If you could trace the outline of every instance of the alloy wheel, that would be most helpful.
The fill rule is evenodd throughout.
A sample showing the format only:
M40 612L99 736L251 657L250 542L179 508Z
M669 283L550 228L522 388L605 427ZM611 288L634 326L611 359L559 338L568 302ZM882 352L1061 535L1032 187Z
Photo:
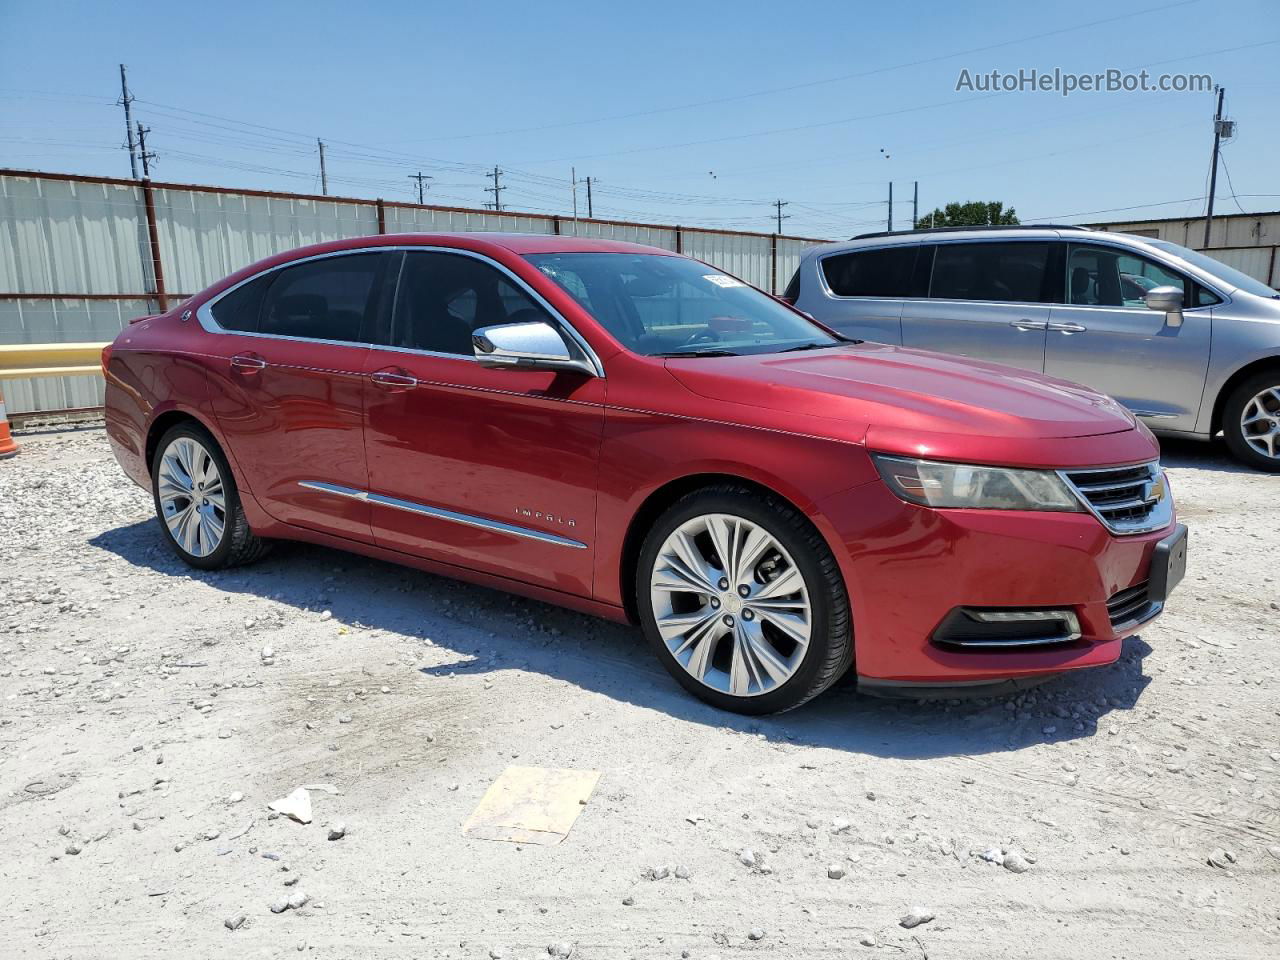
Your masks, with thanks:
M226 520L226 493L218 465L208 450L192 437L179 436L168 445L162 455L159 468L157 494L162 518L174 540L185 552L195 557L206 557L217 549L223 538Z
M1261 391L1245 404L1241 417L1241 433L1244 440L1257 452L1273 460L1280 460L1280 386L1271 386Z
M809 648L813 619L808 587L796 562L765 527L738 516L718 513L699 516L684 522L669 535L659 551L650 578L651 603L657 628L672 657L696 680L714 690L737 697L759 696L779 687L794 675Z

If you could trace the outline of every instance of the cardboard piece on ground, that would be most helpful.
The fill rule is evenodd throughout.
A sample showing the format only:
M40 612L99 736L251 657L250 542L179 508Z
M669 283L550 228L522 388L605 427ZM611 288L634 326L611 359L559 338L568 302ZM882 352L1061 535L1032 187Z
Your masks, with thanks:
M544 845L556 845L565 839L598 781L600 772L594 771L511 766L489 788L463 827L464 836L480 839Z

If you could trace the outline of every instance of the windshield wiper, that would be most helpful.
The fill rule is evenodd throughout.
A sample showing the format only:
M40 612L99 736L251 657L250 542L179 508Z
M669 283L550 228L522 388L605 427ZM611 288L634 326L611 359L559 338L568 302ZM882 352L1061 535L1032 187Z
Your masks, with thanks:
M654 356L666 358L709 357L715 357L738 356L736 352L723 349L707 349L705 350L695 350L667 352L655 354Z
M802 344L779 351L783 353L816 349L824 349L859 343L864 341L850 338L845 338L832 343L810 343Z

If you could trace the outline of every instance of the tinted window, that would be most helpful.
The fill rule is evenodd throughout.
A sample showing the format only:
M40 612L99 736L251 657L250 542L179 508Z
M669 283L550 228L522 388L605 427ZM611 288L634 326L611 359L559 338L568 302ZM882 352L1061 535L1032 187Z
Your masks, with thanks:
M821 262L826 282L834 295L845 297L879 297L898 298L910 296L911 278L920 247L913 245L861 251L828 257Z
M384 254L369 253L329 257L300 264L276 272L262 308L259 332L272 335L353 342L362 341L362 328L370 307Z
M763 353L791 349L836 345L840 342L808 319L757 289L706 264L685 257L650 254L600 253L535 254L526 258L563 289L629 350L646 355Z
M270 275L255 279L238 287L222 297L210 307L211 313L218 324L224 329L241 332L257 332L260 311L265 293L274 277Z
M473 357L472 331L495 324L540 321L554 323L553 318L528 295L499 270L473 257L454 254L427 252L408 252L405 258L393 313L391 344L403 348Z
M1186 305L1204 305L1189 297L1186 278L1153 261L1116 248L1072 244L1069 250L1067 265L1068 302L1074 305L1086 305L1145 308L1144 298L1147 292L1157 286L1173 286L1182 291Z
M987 243L945 243L937 245L930 289L931 298L946 299L1021 302L1046 302L1045 291L1051 244L1036 242L991 242Z

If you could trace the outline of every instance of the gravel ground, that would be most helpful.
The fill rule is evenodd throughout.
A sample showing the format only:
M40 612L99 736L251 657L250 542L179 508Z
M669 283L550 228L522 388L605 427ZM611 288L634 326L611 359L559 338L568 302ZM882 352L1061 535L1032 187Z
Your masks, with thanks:
M1166 616L1127 643L1121 662L1006 699L924 704L861 698L847 682L797 713L756 720L718 713L683 694L648 653L638 632L509 596L325 549L284 545L258 566L208 575L183 567L163 544L146 494L123 478L97 428L20 437L24 452L0 466L0 955L6 957L454 957L711 958L762 952L781 957L1274 957L1280 955L1280 675L1277 660L1278 478L1242 471L1210 447L1179 445L1165 451L1182 516L1193 531L1189 574ZM603 776L565 843L546 848L464 838L460 827L492 781L511 764L598 770ZM316 782L339 792L312 791L316 820L307 826L268 813L266 803Z

